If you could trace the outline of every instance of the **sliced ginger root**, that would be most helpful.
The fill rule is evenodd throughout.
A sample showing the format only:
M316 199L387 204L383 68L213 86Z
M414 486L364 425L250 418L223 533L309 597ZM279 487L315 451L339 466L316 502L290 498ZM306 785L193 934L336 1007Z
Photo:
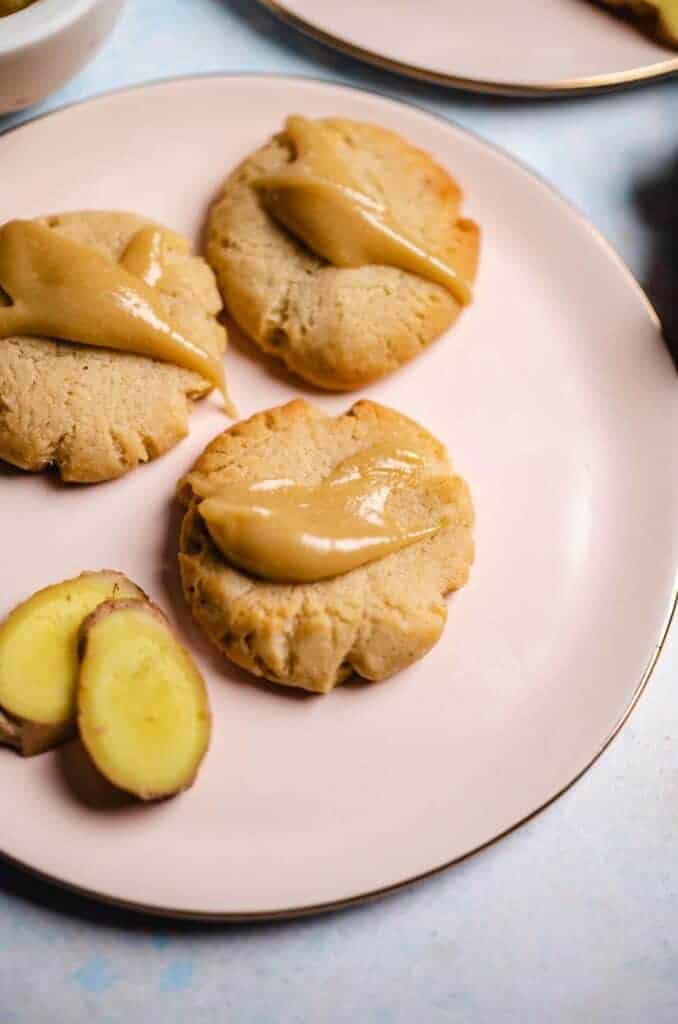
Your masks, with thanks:
M115 598L144 598L143 592L120 572L105 570L98 572L86 572L75 578L44 588L16 607L0 627L0 742L15 747L26 757L38 754L74 736L76 721L76 692L79 669L78 640L81 623L102 602Z
M78 726L82 740L96 769L113 784L145 801L174 795L192 785L209 743L211 722L207 693L203 679L187 652L174 635L164 615L150 602L142 600L109 601L95 610L83 624L81 634L81 666L78 693Z

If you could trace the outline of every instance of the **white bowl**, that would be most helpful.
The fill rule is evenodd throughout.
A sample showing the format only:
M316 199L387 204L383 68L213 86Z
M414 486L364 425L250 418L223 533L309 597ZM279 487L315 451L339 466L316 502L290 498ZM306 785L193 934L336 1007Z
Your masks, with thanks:
M112 28L125 0L37 0L21 11L0 19L0 114L20 109L35 103L64 84L92 58Z

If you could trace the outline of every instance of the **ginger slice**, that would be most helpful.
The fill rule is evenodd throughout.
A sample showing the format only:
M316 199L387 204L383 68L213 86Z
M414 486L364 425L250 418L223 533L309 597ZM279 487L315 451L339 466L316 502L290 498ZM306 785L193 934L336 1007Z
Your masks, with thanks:
M95 766L108 781L143 800L153 800L173 795L192 785L209 743L211 719L207 694L203 679L188 653L175 636L163 613L150 602L142 600L109 601L95 610L83 624L81 632L81 665L78 695L78 726L82 740Z
M78 636L81 623L102 602L115 598L144 598L144 592L121 573L103 569L98 572L86 572L75 578L44 588L16 607L0 627L0 742L15 747L24 757L38 754L66 740L75 733L76 689L79 669Z

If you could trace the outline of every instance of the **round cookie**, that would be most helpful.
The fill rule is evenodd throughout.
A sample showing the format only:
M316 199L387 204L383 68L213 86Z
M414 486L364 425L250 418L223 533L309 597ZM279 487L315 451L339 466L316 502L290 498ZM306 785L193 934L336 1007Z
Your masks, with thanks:
M212 387L199 375L164 362L124 352L34 337L0 338L0 458L22 469L37 471L54 464L65 481L89 483L112 479L162 454L187 435L191 401L208 393ZM200 258L190 254L190 244L174 235L166 254L166 270L157 286L169 314L187 336L212 355L222 355L226 346L226 332L216 319L222 305L211 268ZM117 262L136 231L155 223L135 214L112 212L80 212L42 218L39 222Z
M316 385L329 390L350 390L364 386L407 362L453 323L462 307L442 286L391 266L371 266L339 270L319 258L274 221L265 210L251 183L258 177L281 169L295 159L292 143L283 131L242 163L227 179L209 215L207 256L217 275L227 309L238 324L264 351L283 361L289 369ZM460 217L461 192L454 181L430 156L382 127L341 119L329 119L322 122L334 135L339 152L364 193L386 203L405 232L418 244L455 267L468 282L474 279L478 260L479 230L472 221Z
M323 693L355 673L369 680L384 679L423 656L437 642L447 618L443 595L465 584L473 558L473 508L467 484L452 473L444 447L418 424L391 409L363 400L342 416L331 418L301 399L239 423L214 439L178 487L178 497L187 507L181 530L179 559L184 595L198 624L223 655L252 672L277 683ZM424 455L432 487L407 490L397 514L416 523L424 511L429 522L433 513L445 514L449 521L436 534L350 572L324 581L303 584L273 583L257 579L229 565L213 543L198 512L194 486L206 479L212 484L251 483L274 476L291 477L301 484L316 485L341 461L373 445L385 443L415 448Z

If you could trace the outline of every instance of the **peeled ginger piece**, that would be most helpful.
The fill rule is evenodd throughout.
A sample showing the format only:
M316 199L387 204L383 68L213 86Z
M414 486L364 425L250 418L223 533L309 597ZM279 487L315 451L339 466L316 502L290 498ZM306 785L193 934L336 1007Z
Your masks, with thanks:
M42 589L14 609L0 627L0 742L16 747L25 757L38 754L62 742L75 733L76 692L79 667L78 646L79 631L84 619L103 602L115 598L144 598L143 592L120 572L105 570L97 572L86 572L77 577Z
M81 636L81 667L78 694L78 726L82 740L95 766L112 784L144 800L152 800L173 795L192 785L209 743L211 722L207 693L203 679L188 653L178 641L162 612L147 600L110 601L93 612L83 625Z

